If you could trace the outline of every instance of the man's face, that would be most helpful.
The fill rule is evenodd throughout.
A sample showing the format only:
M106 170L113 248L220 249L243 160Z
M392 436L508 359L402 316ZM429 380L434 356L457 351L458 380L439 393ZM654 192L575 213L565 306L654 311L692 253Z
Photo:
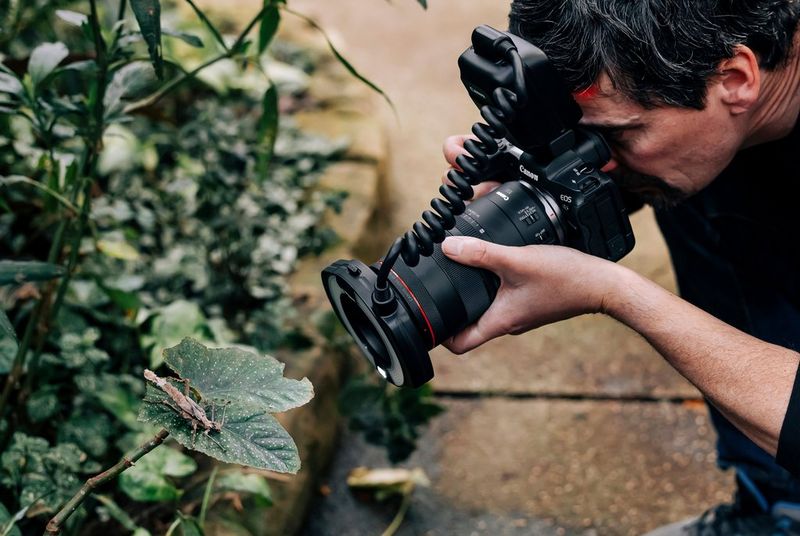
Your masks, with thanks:
M584 114L581 124L595 127L604 134L612 149L612 160L604 169L624 188L638 195L646 202L656 205L671 205L703 189L729 164L744 139L740 125L734 121L727 109L715 96L714 86L710 87L706 108L701 110L669 106L647 109L619 93L604 74L595 85L596 90L576 96Z

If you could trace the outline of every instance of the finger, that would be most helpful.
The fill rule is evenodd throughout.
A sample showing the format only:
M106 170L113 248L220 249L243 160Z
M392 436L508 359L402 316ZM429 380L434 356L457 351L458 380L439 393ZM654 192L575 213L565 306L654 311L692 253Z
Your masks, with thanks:
M514 259L513 252L514 248L503 246L475 238L462 236L452 236L446 238L442 245L443 252L451 259L459 263L471 266L488 269L500 275L503 269L512 265Z
M479 184L473 187L474 192L473 199L479 198L489 193L502 184L500 182L490 181L479 183Z
M475 137L471 135L457 135L455 136L451 136L446 139L443 145L443 151L446 161L452 166L461 171L461 169L456 162L456 158L460 155L464 154L464 155L468 154L463 145L465 140Z
M475 323L467 327L461 332L447 340L442 344L452 352L458 354L463 354L491 340L507 333L500 323L495 321L490 309Z

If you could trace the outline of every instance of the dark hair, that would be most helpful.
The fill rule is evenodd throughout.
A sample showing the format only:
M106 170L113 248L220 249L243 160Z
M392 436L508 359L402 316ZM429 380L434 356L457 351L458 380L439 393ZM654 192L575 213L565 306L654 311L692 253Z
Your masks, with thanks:
M762 68L773 69L784 64L790 53L800 10L795 0L513 0L510 14L510 31L532 42L544 51L575 92L590 87L602 72L606 72L617 90L648 108L663 104L701 109L705 106L706 86L721 61L732 56L736 45L745 44L756 53Z

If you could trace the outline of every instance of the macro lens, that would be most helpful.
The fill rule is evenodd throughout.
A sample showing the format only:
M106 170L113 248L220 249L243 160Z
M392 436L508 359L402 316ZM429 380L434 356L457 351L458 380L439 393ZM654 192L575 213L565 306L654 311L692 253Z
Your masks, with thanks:
M498 279L492 272L462 265L447 258L437 243L431 256L422 256L416 266L410 268L400 257L394 265L388 280L397 299L396 309L389 314L377 314L371 298L380 261L369 267L357 261L338 261L323 271L323 284L337 314L366 357L386 379L397 385L418 386L429 380L433 375L427 352L476 321L488 309L496 294L499 284ZM456 217L455 227L446 233L451 236L469 236L508 246L520 246L536 244L563 244L565 233L558 205L549 193L542 191L526 181L513 181L502 185L490 193L470 203L464 214Z
M466 266L450 260L441 250L441 244L436 244L432 256L421 257L417 265L411 268L400 258L395 264L390 279L397 293L411 312L417 326L425 336L426 345L429 350L476 321L488 308L494 299L499 283L497 277L489 271ZM446 233L450 236L469 236L503 245L516 246L563 243L563 231L559 219L558 207L549 194L539 191L525 181L515 181L505 184L470 204L464 214L456 218L456 227Z

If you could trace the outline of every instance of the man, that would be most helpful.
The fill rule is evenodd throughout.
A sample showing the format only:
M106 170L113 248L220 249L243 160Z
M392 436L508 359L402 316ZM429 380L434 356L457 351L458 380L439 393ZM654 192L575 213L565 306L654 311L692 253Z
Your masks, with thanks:
M469 238L447 238L442 247L454 261L495 271L503 282L496 299L481 319L445 344L461 354L495 337L527 331L541 325L585 313L606 313L636 330L705 395L718 433L719 464L736 469L738 489L735 503L713 509L695 520L660 529L657 534L800 534L800 378L796 385L800 344L800 128L796 126L800 104L799 5L793 0L514 0L511 7L510 30L541 47L572 88L584 112L583 123L603 131L610 143L613 157L606 169L623 188L656 206L658 221L669 247L683 300L622 266L558 246L505 247ZM445 157L453 166L465 138L456 136L445 141Z

